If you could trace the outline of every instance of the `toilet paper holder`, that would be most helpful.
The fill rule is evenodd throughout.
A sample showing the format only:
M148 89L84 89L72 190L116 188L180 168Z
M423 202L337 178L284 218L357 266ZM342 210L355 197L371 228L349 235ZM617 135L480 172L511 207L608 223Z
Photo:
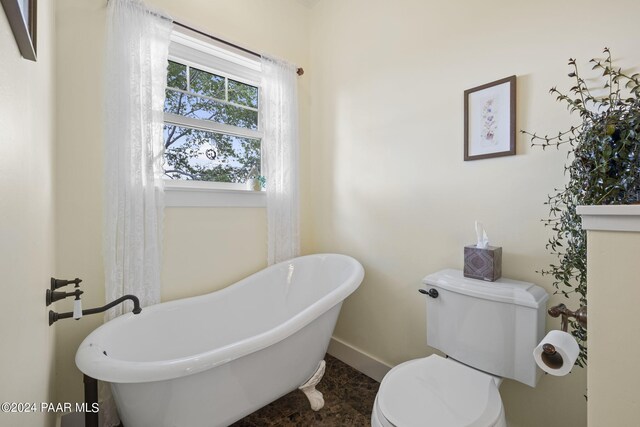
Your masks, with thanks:
M586 329L587 325L587 310L586 306L581 306L577 311L572 311L563 304L559 304L548 309L548 314L553 318L561 317L561 331L567 333L568 331L568 324L569 318L574 318L582 328ZM543 364L548 367L555 370L561 369L566 362L560 353L556 349L554 345L550 343L544 343L542 346L542 352L540 356Z
M556 318L561 316L561 329L564 333L568 331L568 318L574 318L585 330L587 327L587 306L581 306L577 311L572 311L565 306L566 305L562 303L548 309L548 314L552 317Z

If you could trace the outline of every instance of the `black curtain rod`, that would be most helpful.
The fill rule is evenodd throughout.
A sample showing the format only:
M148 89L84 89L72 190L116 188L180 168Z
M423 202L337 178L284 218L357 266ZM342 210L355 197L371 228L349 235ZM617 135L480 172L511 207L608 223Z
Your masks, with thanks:
M173 21L173 24L203 36L219 42L239 50L254 56L261 58L263 56L258 53L248 49L222 39L189 26L184 24L177 21ZM299 67L297 70L297 75L301 77L304 73L303 68Z

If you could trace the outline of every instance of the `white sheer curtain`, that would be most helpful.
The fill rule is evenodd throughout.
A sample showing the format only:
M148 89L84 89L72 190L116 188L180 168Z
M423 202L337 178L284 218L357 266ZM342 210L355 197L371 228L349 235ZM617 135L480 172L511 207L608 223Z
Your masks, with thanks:
M108 4L105 73L105 145L104 256L106 301L111 301L125 294L133 294L139 297L142 306L158 303L160 299L160 278L163 206L162 165L163 142L162 131L168 49L172 27L171 21L160 14L150 11L141 0L110 0ZM102 426L118 425L116 411L108 396L101 406ZM107 320L122 313L122 307L107 313Z
M273 58L262 57L262 114L261 121L264 132L262 144L264 174L266 178L268 241L268 265L274 264L298 256L300 251L299 222L298 148L297 70L295 66Z

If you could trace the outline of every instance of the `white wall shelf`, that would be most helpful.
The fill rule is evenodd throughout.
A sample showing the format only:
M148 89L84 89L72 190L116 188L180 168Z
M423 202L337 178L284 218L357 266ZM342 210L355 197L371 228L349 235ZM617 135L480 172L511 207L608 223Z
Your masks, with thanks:
M598 206L577 206L577 212L582 218L582 229L587 230L616 231L621 231L640 232L640 205L602 205Z

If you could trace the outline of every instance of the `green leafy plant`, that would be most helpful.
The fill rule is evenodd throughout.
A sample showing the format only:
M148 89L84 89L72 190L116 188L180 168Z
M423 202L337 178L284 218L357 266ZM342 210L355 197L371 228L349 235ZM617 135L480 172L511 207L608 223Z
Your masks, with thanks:
M580 205L632 204L640 202L640 73L630 74L614 66L609 48L604 48L605 59L591 59L592 69L599 73L599 85L589 87L580 74L575 59L568 60L572 71L567 75L576 82L565 95L554 87L550 91L558 101L565 104L570 114L579 113L581 124L552 136L520 131L530 136L532 145L544 149L568 144L570 148L565 172L569 177L568 183L561 189L554 189L555 194L548 196L549 218L541 221L554 232L545 247L558 258L558 262L541 271L541 274L550 276L558 293L568 298L573 294L577 294L581 305L587 305L587 257L586 234L581 227L581 219L575 208ZM576 362L577 366L586 367L587 359L586 332L577 322L571 321L572 333L580 345L580 355Z

